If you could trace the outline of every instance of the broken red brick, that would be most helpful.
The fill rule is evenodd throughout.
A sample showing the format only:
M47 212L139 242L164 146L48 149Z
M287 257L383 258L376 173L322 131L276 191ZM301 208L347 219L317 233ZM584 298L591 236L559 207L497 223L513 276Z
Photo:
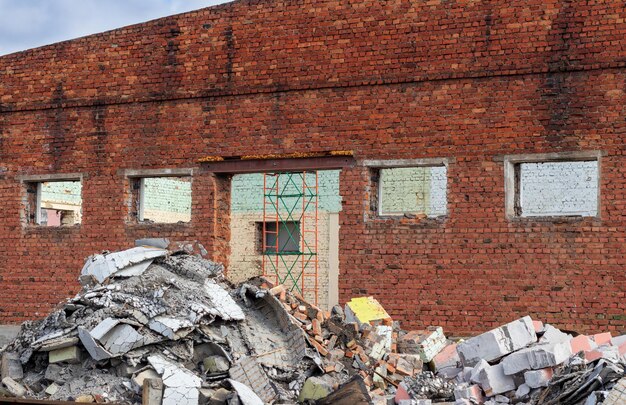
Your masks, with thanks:
M369 358L365 353L361 352L360 351L359 356L360 360L365 363L367 363L369 360Z
M307 321L308 319L306 315L300 312L296 312L292 315L296 318L302 321Z
M281 294L281 293L286 291L284 286L281 284L270 289L269 291L271 295L275 296Z
M328 352L320 343L313 339L310 338L308 339L312 346L314 346L320 354L321 355L325 357L328 355Z
M414 370L413 365L403 358L399 358L397 362L396 368L396 372L399 374L407 376L411 376L414 374Z
M321 322L317 319L313 319L311 323L312 325L312 330L315 335L322 335L322 331Z

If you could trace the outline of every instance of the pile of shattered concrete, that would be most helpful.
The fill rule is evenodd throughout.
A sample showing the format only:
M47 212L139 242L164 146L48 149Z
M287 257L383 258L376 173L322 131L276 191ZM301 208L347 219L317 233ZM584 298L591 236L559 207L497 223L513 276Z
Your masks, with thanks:
M129 250L89 256L80 275L83 290L41 321L25 322L18 337L1 351L1 375L0 396L99 403L139 404L244 404L377 404L425 405L433 403L464 404L626 404L626 336L613 337L608 333L574 336L525 317L475 337L456 341L446 338L440 326L418 331L403 331L373 297L352 298L344 307L337 306L326 312L281 285L275 286L257 277L235 287L224 277L222 266L204 258L199 244L171 244L162 240L148 240Z

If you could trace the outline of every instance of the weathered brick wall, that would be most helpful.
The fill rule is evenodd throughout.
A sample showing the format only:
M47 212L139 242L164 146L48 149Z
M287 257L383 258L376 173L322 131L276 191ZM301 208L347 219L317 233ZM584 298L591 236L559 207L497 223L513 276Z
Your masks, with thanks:
M200 240L216 260L226 261L229 253L229 179L204 172L197 161L201 156L351 150L360 159L448 158L448 215L441 219L380 219L372 209L372 174L362 166L343 170L339 179L343 205L340 215L340 299L363 294L375 295L394 317L410 328L439 323L454 334L477 331L527 313L559 326L584 331L625 329L626 253L626 167L624 163L626 86L626 12L621 1L385 1L241 1L0 58L0 195L3 205L0 233L0 323L43 316L55 302L75 292L83 257L98 250L128 247L135 238L153 236ZM503 154L602 150L599 217L568 220L507 219L505 214ZM165 168L194 168L192 223L163 226L128 224L129 186L121 170ZM71 229L35 229L23 225L24 190L19 180L22 174L83 173L83 224Z

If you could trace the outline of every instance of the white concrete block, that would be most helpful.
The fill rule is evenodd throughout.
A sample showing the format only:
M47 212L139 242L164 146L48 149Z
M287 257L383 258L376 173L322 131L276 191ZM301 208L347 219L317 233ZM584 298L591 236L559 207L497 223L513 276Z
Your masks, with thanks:
M53 383L47 387L44 392L48 395L51 396L55 394L61 388L58 384L54 383Z
M613 337L611 340L611 345L616 346L620 346L626 343L626 335L620 335L622 336Z
M80 349L76 346L60 349L48 352L50 364L64 362L74 364L78 364L81 360L81 354Z
M487 361L492 361L536 342L537 338L532 320L529 316L520 319L470 339L457 345L457 350L463 364L467 366L472 366L478 363L481 358Z
M26 389L22 385L11 378L10 377L6 377L2 379L2 382L9 392L16 397L22 397L27 394L26 393Z
M454 393L455 400L463 399L467 399L472 403L476 403L478 404L483 403L485 399L481 387L478 385L461 384L455 388Z
M491 366L482 370L480 374L481 386L487 397L491 397L496 395L515 390L516 386L512 377L505 374L501 364L496 364L498 365Z
M461 371L454 379L457 383L470 383L471 381L471 376L473 369L473 368L468 367L464 367Z
M597 352L601 353L600 357L607 360L617 364L621 361L621 357L619 347L613 346L601 346L591 352L587 352L585 355L586 358L590 356L594 358L593 354Z
M1 357L0 364L0 378L10 377L14 380L18 381L22 379L24 375L22 365L20 361L18 353L4 352Z
M568 342L573 338L573 336L565 333L554 327L552 325L546 324L544 327L544 332L543 336L539 339L539 343L555 344L559 343Z
M528 385L524 383L518 387L515 393L515 398L516 398L520 399L525 397L530 393L531 389Z
M552 378L553 374L553 368L544 368L546 369L534 370L526 371L524 374L525 384L533 389L547 386Z
M449 379L451 379L455 377L463 371L458 353L456 349L457 344L450 344L438 353L432 360L430 364L432 370L434 370L437 374Z
M572 356L571 348L568 342L552 345L548 344L538 345L523 349L513 353L503 359L501 363L503 367L505 374L512 375L527 370L536 370L556 366L561 364Z
M480 360L471 371L470 373L470 377L469 381L476 384L480 384L481 380L481 372L485 369L491 367L488 362L484 360Z

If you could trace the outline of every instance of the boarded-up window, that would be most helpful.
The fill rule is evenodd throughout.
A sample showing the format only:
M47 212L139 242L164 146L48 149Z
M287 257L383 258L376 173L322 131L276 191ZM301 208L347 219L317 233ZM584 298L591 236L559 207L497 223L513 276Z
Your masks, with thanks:
M168 223L189 222L191 219L191 205L192 201L191 190L191 177L150 177L140 179L139 212L139 220L160 223Z
M447 170L445 166L432 166L430 167L405 167L380 169L379 188L379 215L424 214L429 217L445 216L447 212Z
M518 180L516 213L525 217L540 216L596 216L598 212L598 160L593 161L563 161L518 163L516 170L516 175Z

